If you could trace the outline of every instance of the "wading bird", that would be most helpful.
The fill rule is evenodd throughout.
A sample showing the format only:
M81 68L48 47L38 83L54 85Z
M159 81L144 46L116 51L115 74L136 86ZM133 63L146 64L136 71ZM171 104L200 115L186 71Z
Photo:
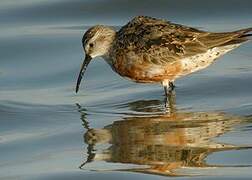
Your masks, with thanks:
M178 24L175 24L168 21L142 16L137 16L116 32L113 28L102 25L97 25L92 27L86 31L82 39L82 43L85 53L85 59L81 67L78 78L76 88L76 93L78 92L81 80L90 61L94 58L100 56L104 58L106 62L110 65L115 72L122 76L139 83L161 83L164 88L166 97L169 95L170 90L174 90L174 80L207 67L211 64L219 57L231 50L235 49L243 43L247 41L252 34L248 34L252 29L252 27L231 32L224 32L220 33L203 31L198 29Z

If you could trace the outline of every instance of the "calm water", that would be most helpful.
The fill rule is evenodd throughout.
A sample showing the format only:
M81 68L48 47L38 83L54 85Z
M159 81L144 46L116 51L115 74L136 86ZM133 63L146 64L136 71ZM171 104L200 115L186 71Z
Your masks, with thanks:
M196 179L251 179L252 173L252 103L252 42L248 43L224 56L216 63L207 69L176 81L176 99L174 96L167 111L163 107L163 89L158 85L145 85L132 83L116 75L105 62L98 58L89 66L79 94L74 94L74 87L83 56L80 38L90 25L99 24L106 24L114 26L121 26L136 15L146 15L158 17L212 31L226 31L252 26L252 1L247 0L239 1L232 0L204 1L155 1L77 0L21 0L1 0L0 5L0 139L0 179L119 179L130 179L134 178L147 179L191 178Z

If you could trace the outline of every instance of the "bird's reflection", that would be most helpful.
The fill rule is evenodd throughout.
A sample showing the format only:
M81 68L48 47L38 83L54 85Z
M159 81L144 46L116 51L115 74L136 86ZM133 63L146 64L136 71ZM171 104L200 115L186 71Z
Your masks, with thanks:
M86 163L90 163L94 161L104 161L114 163L123 163L139 165L148 165L146 166L139 166L139 168L123 169L129 171L147 173L172 176L183 175L176 170L183 168L215 167L207 164L205 160L208 155L215 152L241 148L233 145L215 142L213 138L217 137L231 130L234 126L239 124L245 120L243 117L228 115L224 113L216 112L182 112L176 111L174 105L170 106L169 113L164 113L161 107L162 102L155 100L150 101L140 101L129 103L125 106L130 110L136 112L142 112L142 114L128 116L118 120L100 129L93 129L89 127L86 117L86 110L79 105L78 106L82 121L86 131L84 134L84 140L88 147L87 152L88 156L86 161L79 168L83 168ZM93 151L98 144L109 144L110 146L99 151Z

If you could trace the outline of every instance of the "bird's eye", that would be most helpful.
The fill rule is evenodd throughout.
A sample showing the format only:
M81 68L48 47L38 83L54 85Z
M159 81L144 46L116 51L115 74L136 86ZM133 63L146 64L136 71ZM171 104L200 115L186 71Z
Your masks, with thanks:
M95 44L91 43L88 45L92 48L95 46L93 45Z

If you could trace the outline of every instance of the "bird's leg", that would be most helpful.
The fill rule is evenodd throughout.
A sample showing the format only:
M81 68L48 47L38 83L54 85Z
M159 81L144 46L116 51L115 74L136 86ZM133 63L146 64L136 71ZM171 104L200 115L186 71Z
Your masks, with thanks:
M171 91L172 90L173 91L175 87L174 82L175 81L169 81L169 86Z
M169 93L169 86L164 86L165 97L167 98Z
M171 107L171 104L175 103L174 102L175 97L175 93L174 90L175 86L173 81L164 80L162 83L163 87L164 87L165 95L165 108Z
M174 113L176 109L175 105L176 107L176 95L174 90L170 90L167 100L168 101L166 105L166 108L168 108L170 113Z
M173 93L173 91L175 88L174 81L164 80L163 82L162 80L162 84L164 88L166 98L167 96L168 98L169 94Z
M175 105L175 92L173 87L173 89L171 88L166 87L168 86L164 86L165 96L165 108L171 108L172 110L174 103Z
M165 103L165 107L166 109L169 105L169 87L168 86L164 86L165 96L165 101L164 99Z
M169 80L163 80L161 83L164 88L165 93L165 97L167 97L169 92Z

